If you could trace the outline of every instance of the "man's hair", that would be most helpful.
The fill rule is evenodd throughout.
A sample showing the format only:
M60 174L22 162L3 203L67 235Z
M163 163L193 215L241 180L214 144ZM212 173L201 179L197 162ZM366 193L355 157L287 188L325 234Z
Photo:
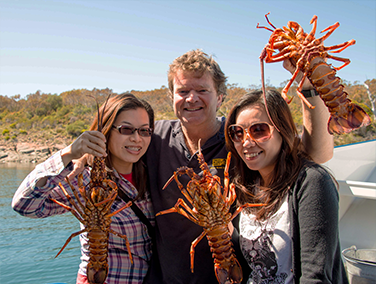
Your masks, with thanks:
M168 77L169 94L172 99L173 95L174 89L173 81L174 83L174 78L178 71L181 70L185 72L193 73L199 77L203 76L207 71L211 75L218 95L223 95L222 101L224 101L227 94L227 89L226 84L227 78L221 69L219 65L213 58L214 57L208 55L199 49L195 49L197 50L192 50L175 59L169 66Z

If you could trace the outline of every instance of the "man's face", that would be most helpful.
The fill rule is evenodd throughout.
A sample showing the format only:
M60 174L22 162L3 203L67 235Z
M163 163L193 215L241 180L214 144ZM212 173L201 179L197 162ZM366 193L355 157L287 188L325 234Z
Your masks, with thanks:
M185 72L179 70L175 76L173 81L174 85L173 102L175 115L179 118L184 125L194 125L198 126L208 124L206 125L212 124L216 117L216 112L221 104L223 95L218 96L215 87L214 82L210 74L207 71L202 77L197 77L195 73Z

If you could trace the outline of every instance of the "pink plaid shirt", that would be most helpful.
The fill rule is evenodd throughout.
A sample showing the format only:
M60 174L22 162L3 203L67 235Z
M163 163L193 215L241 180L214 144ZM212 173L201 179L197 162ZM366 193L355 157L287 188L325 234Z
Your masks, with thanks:
M106 282L110 284L142 283L143 279L147 272L151 255L151 247L152 243L147 231L147 227L141 222L130 207L121 211L112 217L111 229L123 235L125 234L129 241L134 263L131 264L124 239L110 233L109 238L109 248L108 255L109 273ZM58 185L59 181L67 191L72 192L65 178L73 169L73 164L71 163L65 168L59 151L44 162L40 164L27 176L18 189L13 197L12 206L15 211L24 216L32 218L43 218L68 212L67 210L50 200L49 198L55 199L71 207L67 199ZM89 260L87 233L80 234L81 250L81 262L78 273L86 276L86 267ZM128 181L120 176L115 172L119 189L122 190L132 199L136 197L137 191L133 185ZM149 194L147 194L147 198L143 200L139 200L135 202L154 226L154 215ZM123 207L126 203L117 197L111 208L112 212ZM84 183L85 187L90 181L90 168L86 168L83 172ZM41 177L48 177L46 185L42 187L36 187L36 184ZM70 182L77 188L77 178Z

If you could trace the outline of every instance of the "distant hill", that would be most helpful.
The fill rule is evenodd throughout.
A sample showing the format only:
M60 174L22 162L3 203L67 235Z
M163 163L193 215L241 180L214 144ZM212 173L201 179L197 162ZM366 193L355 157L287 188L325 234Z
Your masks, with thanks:
M41 147L49 147L53 149L53 145L68 145L84 131L88 129L96 113L96 103L93 96L101 105L109 94L114 94L111 89L92 89L94 90L81 89L64 92L60 94L46 94L39 91L21 99L18 94L12 97L0 96L0 149L14 149L21 143L32 143ZM128 91L136 96L149 102L155 110L156 120L175 118L171 102L167 95L169 90L163 85L161 88L147 91ZM335 145L340 145L376 139L376 128L374 120L370 126L357 130L345 135L334 135ZM349 98L358 104L372 116L370 108L371 104L365 87L357 81L353 84L344 82ZM254 89L259 89L258 85L247 88L242 88L235 84L228 84L228 94L217 115L225 117L233 105L242 95ZM296 95L296 85L293 85L289 91L289 96L295 96L290 106L298 129L302 127L301 102ZM366 81L372 94L376 94L376 79ZM283 82L280 87L266 86L281 91L286 82Z

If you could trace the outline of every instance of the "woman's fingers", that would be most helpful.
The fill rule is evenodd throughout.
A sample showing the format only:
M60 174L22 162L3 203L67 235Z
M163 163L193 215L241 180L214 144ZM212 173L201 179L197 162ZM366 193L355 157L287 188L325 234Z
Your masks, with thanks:
M96 156L102 157L103 156L107 156L106 152L106 148L105 137L101 132L95 131L85 131L73 142L72 147L72 153L75 158L79 159L85 154L90 154Z

